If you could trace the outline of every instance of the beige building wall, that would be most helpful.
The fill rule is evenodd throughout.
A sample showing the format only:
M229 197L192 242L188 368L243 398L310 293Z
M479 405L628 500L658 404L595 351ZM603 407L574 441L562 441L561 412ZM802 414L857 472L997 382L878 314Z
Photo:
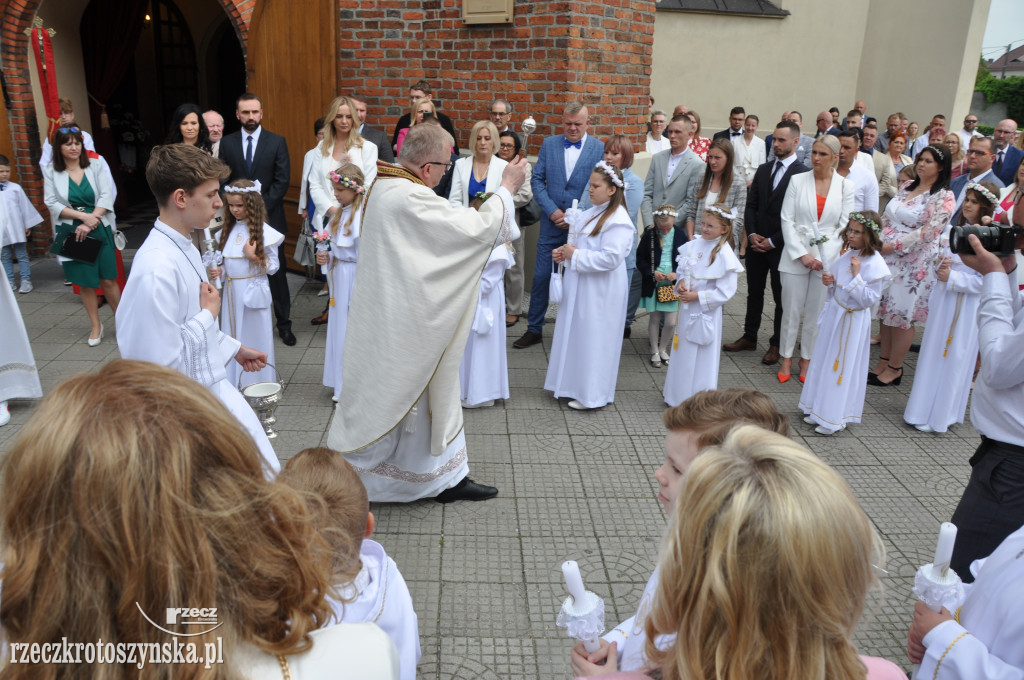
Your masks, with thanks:
M934 113L942 112L960 122L969 105L990 0L872 0L850 3L816 0L781 0L776 3L792 14L782 19L660 10L656 14L652 85L657 107L670 112L676 104L687 104L702 116L703 137L728 126L728 111L738 104L761 117L761 136L767 133L785 109L798 109L804 116L804 133L813 132L816 113L836 105L844 115L857 99L864 98L870 114L880 118L897 109L924 123Z
M60 96L70 98L75 106L76 121L84 129L92 133L93 129L89 109L79 27L82 15L90 0L43 0L36 15L43 18L45 28L53 28L57 33L52 39L58 92ZM33 56L29 53L31 80L41 143L45 138L48 127L38 75Z

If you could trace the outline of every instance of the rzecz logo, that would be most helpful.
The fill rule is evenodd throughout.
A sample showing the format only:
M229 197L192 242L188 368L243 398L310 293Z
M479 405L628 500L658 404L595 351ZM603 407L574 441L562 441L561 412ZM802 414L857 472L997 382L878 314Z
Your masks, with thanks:
M155 622L143 611L140 605L136 602L137 607L144 618L156 628L171 635L177 635L186 637L203 635L212 631L219 627L224 622L218 622L217 615L217 608L190 608L186 607L176 608L165 608L165 623L169 626L179 625L184 626L198 626L204 628L197 632L185 633L166 629Z

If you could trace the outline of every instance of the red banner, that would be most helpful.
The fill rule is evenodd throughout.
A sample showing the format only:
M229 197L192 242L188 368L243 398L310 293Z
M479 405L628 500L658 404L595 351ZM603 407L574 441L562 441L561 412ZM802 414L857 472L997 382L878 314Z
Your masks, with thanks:
M58 126L60 116L56 78L51 40L48 31L37 27L31 31L31 43L42 93L45 112L48 119L47 139L51 139L54 132Z

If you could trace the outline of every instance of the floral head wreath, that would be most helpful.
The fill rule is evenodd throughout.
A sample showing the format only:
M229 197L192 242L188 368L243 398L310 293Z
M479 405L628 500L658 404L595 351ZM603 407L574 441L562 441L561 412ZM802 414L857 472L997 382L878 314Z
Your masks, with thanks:
M261 193L261 184L258 180L254 180L253 186L245 187L226 186L223 190L227 193L245 193L254 192Z
M990 203L995 204L998 202L997 197L989 190L977 182L968 182L964 190L972 190L984 196Z
M706 212L710 212L718 215L733 222L738 216L734 208L728 212L714 205L705 207Z
M617 173L616 169L606 163L605 161L601 160L596 164L595 169L599 169L608 176L614 185L620 188L624 188L624 183Z
M859 212L852 212L849 217L875 232L876 233L880 233L881 229L878 223Z
M656 217L661 216L669 216L674 218L679 216L677 211L665 209L666 210L656 210L652 212L652 216Z
M329 174L331 181L335 184L339 184L346 188L353 190L358 195L365 193L365 187L352 177L344 176L332 171Z

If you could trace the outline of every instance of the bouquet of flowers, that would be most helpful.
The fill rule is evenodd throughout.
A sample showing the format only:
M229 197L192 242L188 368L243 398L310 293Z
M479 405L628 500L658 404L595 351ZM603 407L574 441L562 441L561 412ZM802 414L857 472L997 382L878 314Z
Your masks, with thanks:
M330 242L331 236L329 230L325 227L314 234L314 240L316 244L316 252L330 252ZM333 286L332 279L329 273L330 267L328 263L321 265L321 271L327 279L329 294L329 306L334 306Z

